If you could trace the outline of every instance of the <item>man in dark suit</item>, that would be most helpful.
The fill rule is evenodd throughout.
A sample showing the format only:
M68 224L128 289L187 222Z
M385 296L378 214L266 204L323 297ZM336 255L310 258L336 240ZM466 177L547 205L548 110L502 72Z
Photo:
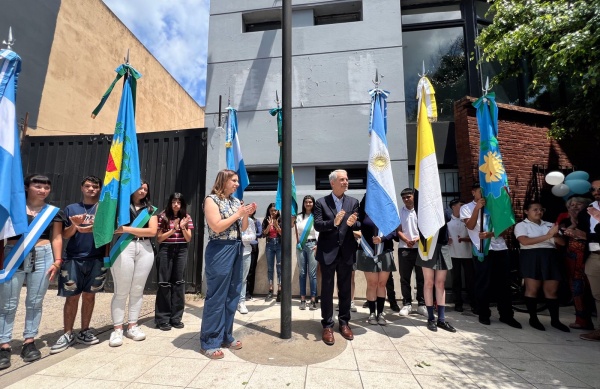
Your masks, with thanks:
M317 200L314 209L314 229L320 233L317 244L316 259L320 265L322 275L321 302L323 333L322 340L329 345L333 345L335 341L333 331L334 322L333 317L333 304L334 278L337 271L337 278L339 305L339 322L340 332L345 339L352 340L353 335L348 323L350 319L351 291L351 280L357 244L352 232L360 227L357 221L359 203L357 199L343 194L348 188L348 179L347 172L343 170L335 170L328 176L332 189L332 193Z

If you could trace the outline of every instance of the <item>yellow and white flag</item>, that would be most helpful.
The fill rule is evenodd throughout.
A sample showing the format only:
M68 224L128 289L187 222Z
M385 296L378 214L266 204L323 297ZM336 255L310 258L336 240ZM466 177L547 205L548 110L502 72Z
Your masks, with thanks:
M417 142L415 168L415 178L414 187L418 192L418 202L417 207L418 227L421 234L426 240L426 245L422 239L419 243L419 253L424 261L432 258L435 248L439 231L445 224L444 213L435 147L431 123L437 119L437 112L433 87L427 77L423 77L419 80L417 95L419 103L417 126Z

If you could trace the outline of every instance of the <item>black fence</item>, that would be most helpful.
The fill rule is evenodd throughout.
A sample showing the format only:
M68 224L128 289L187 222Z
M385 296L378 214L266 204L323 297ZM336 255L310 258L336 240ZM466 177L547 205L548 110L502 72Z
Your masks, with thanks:
M142 177L149 182L151 199L154 205L163 210L171 193L178 192L183 194L188 204L188 211L194 223L193 237L189 247L189 253L186 274L186 291L191 292L201 291L204 230L204 217L201 204L205 194L207 135L207 128L193 129L152 133L142 133L137 135ZM52 180L52 192L49 199L52 204L63 208L69 204L81 201L80 181L87 175L95 175L103 179L105 171L112 135L80 135L76 136L26 136L22 144L23 169L25 174L38 173L47 175ZM155 290L157 286L156 268L152 270L146 285L146 289ZM112 287L110 280L108 287Z

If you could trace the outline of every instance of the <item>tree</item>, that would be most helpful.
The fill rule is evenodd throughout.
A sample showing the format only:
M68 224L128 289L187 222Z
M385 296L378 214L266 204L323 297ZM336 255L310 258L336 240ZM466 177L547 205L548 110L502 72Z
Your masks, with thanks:
M477 39L477 44L482 48L481 62L498 61L503 69L493 78L493 85L508 78L519 76L525 71L524 60L532 69L532 78L530 93L534 96L539 96L552 90L567 96L559 107L553 110L554 119L549 135L557 139L565 138L582 131L591 130L594 134L600 126L600 93L597 85L600 80L600 0L528 0L524 1L504 0L495 0L490 8L490 14L494 16L493 23L484 29Z

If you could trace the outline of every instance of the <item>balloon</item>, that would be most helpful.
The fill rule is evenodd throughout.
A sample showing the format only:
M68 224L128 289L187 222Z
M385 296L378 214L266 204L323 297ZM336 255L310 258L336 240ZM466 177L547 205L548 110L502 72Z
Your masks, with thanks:
M589 181L589 175L587 172L583 171L575 171L567 175L565 180L573 180L578 179L587 181L588 179Z
M557 185L563 183L565 177L564 176L561 172L557 171L554 171L549 173L545 176L545 180L548 184L553 185Z
M563 183L556 185L554 185L551 191L555 196L560 197L567 195L570 192L571 188L567 185Z
M591 186L591 185L587 180L579 179L572 179L565 182L565 184L576 194L583 194L588 192Z

